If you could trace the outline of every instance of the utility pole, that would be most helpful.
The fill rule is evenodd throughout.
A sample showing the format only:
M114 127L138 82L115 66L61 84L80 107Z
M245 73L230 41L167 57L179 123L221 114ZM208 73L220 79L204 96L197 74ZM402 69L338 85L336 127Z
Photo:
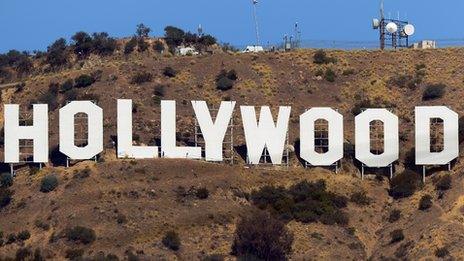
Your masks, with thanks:
M256 38L256 46L260 46L260 41L259 28L257 16L257 8L258 0L252 0L253 8L253 15L255 24Z

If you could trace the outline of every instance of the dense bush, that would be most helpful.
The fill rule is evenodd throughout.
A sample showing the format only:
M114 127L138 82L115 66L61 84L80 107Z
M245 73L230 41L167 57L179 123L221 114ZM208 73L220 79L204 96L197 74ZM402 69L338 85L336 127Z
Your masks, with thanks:
M397 221L401 218L401 211L397 209L395 209L391 211L389 215L388 221L391 223L393 223Z
M67 45L66 41L64 38L60 38L47 48L46 60L49 65L55 68L65 65L68 61Z
M65 252L65 257L70 260L80 260L84 254L84 249L67 249Z
M0 54L0 70L4 67L9 66L17 71L19 75L22 75L31 72L33 68L33 64L32 61L27 52L20 52L16 50L11 50L5 54ZM2 71L4 75L4 76L8 76L8 72L5 70L6 71Z
M404 240L405 237L402 229L397 229L395 230L390 233L391 239L390 243L396 243L401 241Z
M439 177L436 181L435 186L437 190L441 191L445 191L451 189L452 185L452 178L450 174L446 174L446 175Z
M165 86L163 85L156 85L154 88L154 95L160 97L164 97L165 95Z
M163 75L167 77L172 78L176 76L177 75L177 71L171 67L169 66L168 66L163 69Z
M74 52L78 57L82 58L87 56L92 52L93 44L92 38L88 33L81 31L76 33L70 38L74 41Z
M64 93L71 90L74 86L74 80L70 79L67 80L60 85L60 92L63 93Z
M74 227L66 230L64 234L66 238L70 241L81 242L79 243L85 244L89 244L95 241L96 239L96 235L93 229L85 227L80 226L76 226Z
M325 51L321 49L316 51L313 57L314 61L314 63L319 64L323 64L334 63L336 62L335 58L329 57L327 55Z
M217 89L224 91L232 89L236 80L238 79L238 76L235 70L233 70L233 69L229 71L225 70L221 70L219 74L216 77L216 83Z
M331 70L333 69L328 68L325 72L324 75L324 79L329 82L335 82L337 76L335 72L335 71Z
M133 37L126 43L126 44L124 48L124 54L128 54L132 53L135 49L135 48L137 45L137 38Z
M17 239L21 241L25 241L29 239L30 237L31 236L29 231L28 230L24 230L24 231L19 232L17 236Z
M229 79L230 78L224 77L216 81L216 86L218 90L225 91L232 89L234 85L234 81Z
M104 32L100 32L102 33L94 33L93 36L93 50L96 54L103 55L109 55L113 54L117 47L117 42L114 38L110 37L109 37L108 33Z
M157 52L158 53L163 53L165 49L165 47L163 43L164 42L162 42L158 40L158 41L155 42L153 46L153 50Z
M139 52L144 52L148 49L149 45L148 42L146 42L144 38L138 38L137 43Z
M151 82L152 80L152 74L148 72L139 72L132 76L131 83L133 84L137 84L139 85L147 82Z
M442 247L437 249L436 248L435 255L436 257L440 258L444 258L450 255L449 251L447 247Z
M432 207L433 203L432 200L432 196L428 195L424 195L420 200L419 205L419 210L421 210L423 211L428 209Z
M286 227L284 223L271 217L268 213L262 212L252 214L248 217L244 217L237 225L232 250L232 254L236 256L241 260L287 260L292 252L293 235Z
M446 89L446 85L442 84L435 84L433 85L428 85L423 92L422 99L425 101L437 99L441 98L445 95Z
M162 240L163 245L168 248L174 251L176 251L180 249L181 243L180 238L177 232L173 231L168 231L165 235Z
M83 88L87 87L91 85L96 82L95 78L90 75L84 74L83 74L79 76L74 80L74 87L79 88Z
M417 189L420 188L420 175L415 172L410 170L406 170L401 173L395 176L390 182L390 188L389 192L392 197L396 199L408 197L414 194Z
M5 188L0 188L0 209L9 205L12 199L12 193L9 189Z
M253 204L262 209L267 209L280 218L284 220L290 220L294 219L301 222L307 223L320 221L325 224L335 224L344 225L348 224L348 216L341 209L346 207L347 203L347 198L327 191L325 181L321 180L316 183L304 181L299 183L288 188L281 187L265 186L261 190L252 192L251 197Z
M54 175L47 175L42 179L40 189L41 192L47 193L52 191L55 190L58 185L58 178Z
M0 188L7 188L13 185L13 178L11 174L7 172L5 173L1 173L0 176Z
M209 190L206 188L200 188L198 189L197 189L196 193L196 197L199 199L207 199L209 196Z
M366 192L364 191L359 191L353 193L350 198L350 201L355 203L358 205L369 205L371 202L371 198L368 197Z

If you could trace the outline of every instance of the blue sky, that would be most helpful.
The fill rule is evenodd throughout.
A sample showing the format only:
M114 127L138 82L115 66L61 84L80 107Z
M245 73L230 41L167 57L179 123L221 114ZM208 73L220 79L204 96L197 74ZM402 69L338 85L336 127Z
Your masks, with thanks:
M252 17L251 0L79 0L75 1L65 0L0 0L0 53L10 49L27 50L44 50L51 42L60 37L68 38L75 32L81 30L90 32L105 31L116 37L128 36L134 33L136 24L142 22L151 27L154 35L162 35L165 25L174 25L187 30L196 31L198 24L202 24L206 33L212 34L222 41L238 45L254 44L254 27ZM379 0L260 0L258 13L262 42L279 43L285 33L291 34L295 20L300 23L303 39L357 41L376 41L378 37L377 32L371 29L371 19L378 16ZM415 24L417 33L413 39L435 39L464 38L464 32L461 28L459 19L464 11L464 1L460 0L432 1L428 0L385 0L386 15L390 14L396 19L398 10L403 19L407 14L408 20Z

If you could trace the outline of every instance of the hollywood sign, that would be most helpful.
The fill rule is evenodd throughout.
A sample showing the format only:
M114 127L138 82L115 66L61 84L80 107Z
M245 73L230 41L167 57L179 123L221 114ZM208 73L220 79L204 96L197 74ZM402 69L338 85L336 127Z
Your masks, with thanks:
M458 140L458 114L446 107L415 107L415 144L417 165L444 165L457 158L459 153ZM132 136L132 100L117 100L117 154L119 158L147 159L160 157L173 158L202 159L202 147L182 147L176 145L176 102L169 100L161 101L161 156L157 146L134 146ZM84 160L93 158L103 151L103 109L89 101L74 101L59 109L59 150L72 160ZM386 109L367 109L355 117L355 157L368 167L385 167L399 159L399 126L398 117ZM330 108L313 108L300 115L300 157L313 166L329 166L343 158L344 131L342 114ZM272 164L278 165L282 162L291 111L291 106L281 106L275 120L268 105L261 107L258 120L254 106L240 106L240 110L247 149L248 164L259 164L264 148L268 151ZM19 126L19 104L6 104L4 111L4 146L5 163L19 163L19 140L24 139L33 140L33 161L37 163L47 163L49 152L48 135L48 106L44 104L33 104L33 124L28 126ZM223 162L223 142L237 102L222 101L214 121L205 101L192 101L192 106L205 143L205 160L215 162ZM384 128L384 147L382 155L375 155L370 150L370 125L371 121L382 121ZM430 152L430 120L436 118L443 119L444 147L441 152ZM316 120L324 120L328 122L328 152L319 154L315 149L314 133ZM86 114L88 118L88 141L85 147L75 146L75 114Z

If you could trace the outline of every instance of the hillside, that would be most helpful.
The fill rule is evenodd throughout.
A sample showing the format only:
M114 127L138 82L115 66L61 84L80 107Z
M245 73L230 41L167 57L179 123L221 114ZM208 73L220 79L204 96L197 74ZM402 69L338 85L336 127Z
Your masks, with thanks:
M364 192L368 202L358 202L352 198L344 209L349 219L348 224L340 225L321 222L300 222L295 219L286 220L286 226L294 235L290 260L374 260L458 258L464 257L462 235L464 231L463 165L459 161L453 164L451 189L436 189L439 179L448 173L439 169L431 169L426 183L410 197L395 199L389 195L389 179L372 176L362 182L357 162L353 161L354 116L363 107L389 107L400 117L401 159L395 166L395 174L400 175L406 169L412 169L410 153L414 146L414 105L445 105L464 116L460 97L464 97L464 70L460 62L464 57L464 49L438 49L432 50L369 51L329 51L320 64L315 63L316 50L302 50L288 53L236 54L228 52L197 56L174 57L149 51L127 55L117 52L110 56L91 56L59 70L50 70L39 57L34 62L36 70L23 78L6 80L23 82L15 87L2 89L2 103L18 103L25 112L31 103L42 102L50 104L50 123L51 163L39 172L26 166L18 168L18 174L9 190L13 191L12 202L0 210L0 227L5 243L0 249L0 258L14 257L20 248L40 249L43 256L55 260L64 259L71 249L86 257L94 257L100 252L117 255L120 259L160 260L235 259L231 252L237 222L257 209L249 195L267 185L290 187L304 180L314 182L325 179L328 191L349 199ZM298 148L298 116L310 107L334 107L344 114L346 153L341 170L337 175L328 169L316 168L304 169L297 156L292 153L289 168L247 168L242 157L244 139L237 108L234 117L237 126L234 131L235 164L231 166L203 162L159 159L142 161L116 160L111 141L116 134L116 100L120 98L132 99L134 103L134 137L138 144L160 144L160 100L177 100L179 144L191 144L194 139L194 120L190 100L206 100L210 106L218 105L221 100L234 100L239 105L271 105L274 113L280 104L292 106L289 141ZM58 109L68 101L78 99L95 100L104 111L105 151L98 162L80 162L66 169L57 150L58 130ZM81 226L93 229L97 239L87 244L66 240L66 228ZM178 232L182 245L178 251L169 250L161 241L170 229ZM221 70L234 71L231 90L218 90L217 78ZM40 192L41 179L52 173L58 178L58 187L49 193ZM25 230L30 231L30 238L6 244L7 236ZM432 196L432 207L419 211L419 202L426 193ZM392 243L391 232L401 228L405 238ZM202 200L188 191L196 191L205 187L210 194ZM397 221L389 222L392 210L398 210L402 213ZM83 75L90 77L90 84L79 85L77 78ZM443 89L439 94L428 95L433 88ZM66 81L74 80L67 88Z

